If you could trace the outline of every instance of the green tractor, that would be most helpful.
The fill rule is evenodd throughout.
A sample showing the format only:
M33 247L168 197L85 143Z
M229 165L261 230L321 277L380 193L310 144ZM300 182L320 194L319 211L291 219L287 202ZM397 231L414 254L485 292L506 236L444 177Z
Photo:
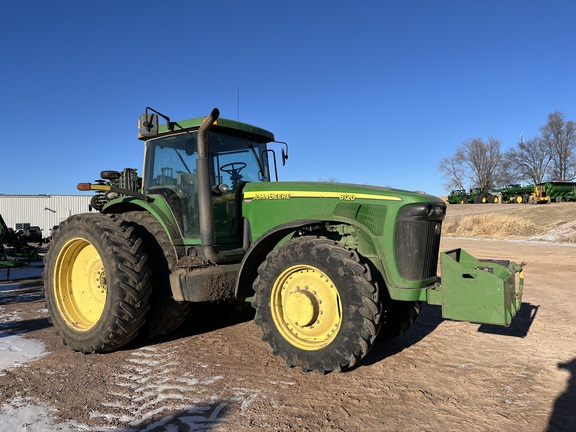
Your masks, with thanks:
M512 203L517 204L530 202L530 198L534 193L534 188L532 185L524 186L517 184L511 184L499 189L494 190L493 193L501 194L501 203Z
M153 338L169 334L183 322L192 302L250 301L255 310L255 321L275 355L281 356L288 365L325 372L350 369L368 353L377 338L395 337L409 328L420 313L422 301L442 306L444 318L504 325L509 325L521 305L523 278L517 286L515 273L522 275L522 264L477 260L460 249L441 254L442 284L436 276L440 239L446 206L441 199L422 193L379 187L328 183L278 182L274 135L266 130L240 122L220 118L216 108L208 117L176 122L149 107L140 119L140 139L145 141L145 155L142 179L132 170L102 172L102 181L78 184L80 190L94 190L98 194L91 204L100 211L76 215L62 222L50 245L45 260L44 284L50 318L60 336L72 349L87 353L112 351L138 337ZM288 159L288 145L282 142L281 163ZM167 121L160 126L159 117Z
M462 189L451 191L447 198L447 202L450 204L471 204L498 203L498 196L492 194L481 188L473 188L468 192Z
M452 190L450 194L447 197L447 202L450 204L464 204L468 202L468 196L466 190L462 189L458 189L456 190Z

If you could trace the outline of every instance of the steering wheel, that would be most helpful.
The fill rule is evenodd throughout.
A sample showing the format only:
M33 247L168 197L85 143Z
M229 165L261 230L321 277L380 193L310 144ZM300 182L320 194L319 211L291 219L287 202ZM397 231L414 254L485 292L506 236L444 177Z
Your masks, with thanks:
M223 165L220 170L230 175L230 179L232 183L232 188L234 189L238 186L240 181L244 177L239 173L248 165L243 162L233 162Z
M223 165L220 169L220 170L232 176L238 175L247 165L246 163L242 162L234 162Z

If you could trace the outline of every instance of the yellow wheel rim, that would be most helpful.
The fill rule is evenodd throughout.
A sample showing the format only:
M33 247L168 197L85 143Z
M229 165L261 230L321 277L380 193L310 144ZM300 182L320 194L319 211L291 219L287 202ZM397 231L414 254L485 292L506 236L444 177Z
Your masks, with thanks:
M291 344L300 349L311 351L321 349L332 342L340 329L342 318L342 307L340 297L336 287L329 277L315 267L307 265L297 265L286 269L277 279L272 289L270 305L273 319L279 332Z
M516 197L516 202L518 203L522 203L523 200L521 196L517 196L519 197Z
M54 271L54 287L56 302L61 316L65 321L67 325L79 331L87 331L96 325L102 315L105 306L107 294L106 279L106 274L101 257L93 245L87 240L80 238L75 238L68 241L62 248L58 254Z

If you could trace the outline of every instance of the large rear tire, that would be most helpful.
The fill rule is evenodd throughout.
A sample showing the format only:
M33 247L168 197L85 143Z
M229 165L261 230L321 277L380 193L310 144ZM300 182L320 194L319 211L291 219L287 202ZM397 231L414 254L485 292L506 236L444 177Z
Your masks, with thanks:
M132 211L122 215L123 219L130 225L134 227L137 233L144 240L144 246L151 259L153 287L150 303L150 309L146 317L146 321L140 332L141 336L148 339L154 339L164 337L175 331L184 321L190 309L190 302L179 302L173 299L169 277L171 271L177 263L177 254L164 229L155 217L144 211Z
M256 310L255 322L262 330L262 339L270 344L274 354L283 357L289 366L299 366L305 371L316 370L322 373L350 368L366 355L373 345L380 326L381 306L378 287L372 280L368 266L362 264L357 253L345 248L338 243L324 238L304 237L290 240L271 252L258 269L259 274L254 283L255 296L252 304Z
M87 353L112 351L124 345L133 339L144 324L151 290L151 274L148 264L148 256L135 230L113 216L91 213L75 215L60 224L49 247L45 258L44 291L51 322L65 343L75 350Z

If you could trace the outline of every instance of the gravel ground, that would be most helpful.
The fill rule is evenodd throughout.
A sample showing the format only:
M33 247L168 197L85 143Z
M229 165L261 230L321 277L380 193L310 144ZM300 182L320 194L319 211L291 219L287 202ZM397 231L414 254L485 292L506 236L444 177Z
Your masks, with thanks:
M11 430L99 431L104 430L192 431L201 430L234 431L286 430L317 431L385 430L390 431L535 431L576 430L576 313L573 304L576 247L572 244L518 240L443 238L441 250L462 247L479 258L509 259L528 262L522 310L509 328L442 320L440 307L426 305L415 325L406 333L391 341L378 342L361 364L350 372L323 375L287 368L260 339L260 333L248 314L234 320L222 318L215 309L194 314L173 338L154 344L134 344L110 354L82 355L65 347L48 321L39 276L6 282L4 271L0 272L0 363L0 420ZM515 206L477 206L449 206L449 218L462 212L511 211Z

